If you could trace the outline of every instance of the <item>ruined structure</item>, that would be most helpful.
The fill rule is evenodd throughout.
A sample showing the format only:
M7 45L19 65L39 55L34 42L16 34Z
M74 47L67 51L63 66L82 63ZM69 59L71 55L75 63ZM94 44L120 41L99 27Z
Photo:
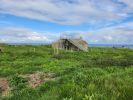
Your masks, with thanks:
M52 43L52 47L53 47L55 52L56 50L58 54L58 49L68 50L73 51L83 51L87 52L88 50L88 43L80 37L81 38L77 38L65 37L61 37L60 39Z

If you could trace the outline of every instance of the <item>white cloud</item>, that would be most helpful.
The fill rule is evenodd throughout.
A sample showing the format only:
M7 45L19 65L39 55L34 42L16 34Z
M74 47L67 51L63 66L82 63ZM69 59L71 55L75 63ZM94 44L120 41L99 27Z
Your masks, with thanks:
M70 35L74 37L78 37L82 36L89 44L95 43L96 44L133 44L133 22L129 22L127 23L115 26L103 28L98 30L94 30L89 32L79 31L72 31L62 32L62 34L65 33ZM0 42L9 43L50 43L54 41L55 40L59 39L60 35L61 34L55 33L51 33L53 34L46 32L38 32L30 29L14 27L7 27L9 28L5 28L1 29L0 36Z
M128 9L133 10L133 1L131 0L120 0L118 1L122 2L127 5ZM132 12L133 12L133 11L132 10Z
M109 36L103 36L104 39L108 41L110 41L114 38L113 37L108 35Z
M63 33L67 33L71 35L71 36L75 36L77 37L82 36L88 43L89 44L133 44L133 22L129 22L125 23L115 26L102 28L100 29L87 32L79 31L68 31Z
M49 43L53 41L52 34L51 36L45 33L35 32L32 30L24 28L13 27L9 27L7 28L1 29L0 36L0 42L13 43Z
M83 23L88 23L102 21L110 21L119 19L123 19L127 14L129 12L125 12L123 7L124 6L119 3L114 2L111 0L101 0L100 2L96 0L0 0L0 12L3 13L11 14L13 15L20 16L32 19L47 21L63 24L75 25ZM131 7L132 5L131 0L119 0L122 2L127 4Z
M98 30L93 31L85 35L85 36L88 41L88 42L92 43L105 44L133 44L133 22L128 22L130 23L127 23L116 26L109 27Z
M68 25L76 25L84 23L90 23L99 26L100 23L102 23L102 26L109 26L115 21L119 22L122 19L129 17L129 13L133 13L133 5L132 0L0 0L0 13L9 14L17 16L25 17L31 19L46 21L63 24ZM90 43L105 43L103 44L109 43L126 44L126 43L130 44L133 43L133 22L130 22L116 26L104 28L99 29L101 30L96 30L89 32L75 32L67 31L72 34L76 34L78 33L79 34L75 36L84 36L85 39ZM35 31L30 29L14 27L7 27L9 28L5 28L1 29L0 38L0 42L9 42L7 43L14 42L44 42L42 43L50 42L58 38L59 38L59 34L53 34L42 32ZM9 22L4 21L0 24L7 23Z

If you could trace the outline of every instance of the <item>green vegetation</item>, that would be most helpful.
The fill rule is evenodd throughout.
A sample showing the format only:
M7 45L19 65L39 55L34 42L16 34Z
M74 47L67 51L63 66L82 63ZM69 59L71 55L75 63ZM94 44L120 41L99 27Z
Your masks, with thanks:
M12 87L11 95L6 97L2 97L1 99L6 100L133 100L133 50L129 49L111 48L89 48L89 52L67 52L61 51L59 55L53 55L53 49L49 46L5 46L3 51L0 55L0 77L4 77L8 78L10 82L10 86ZM35 88L31 88L27 86L27 80L23 78L18 76L19 75L32 73L37 71L46 72L56 73L55 74L56 79L52 81L47 81Z

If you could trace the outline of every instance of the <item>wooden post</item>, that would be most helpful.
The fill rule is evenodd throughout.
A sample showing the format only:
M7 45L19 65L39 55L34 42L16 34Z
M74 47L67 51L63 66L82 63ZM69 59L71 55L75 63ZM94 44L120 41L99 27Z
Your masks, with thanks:
M5 49L1 47L0 49L0 53L2 53L4 50Z
M55 47L54 49L54 55L55 53Z
M72 49L71 47L71 51L72 53Z
M58 47L57 50L57 55L59 52L58 51Z
M0 52L2 52L2 49L0 47Z
M34 47L33 51L35 52L36 50Z

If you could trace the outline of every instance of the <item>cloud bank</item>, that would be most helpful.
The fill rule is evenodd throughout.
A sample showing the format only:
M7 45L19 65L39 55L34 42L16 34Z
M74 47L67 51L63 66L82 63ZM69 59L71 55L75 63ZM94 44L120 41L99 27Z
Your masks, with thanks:
M48 43L52 42L53 38L52 40L53 36L52 35L48 35L48 32L47 35L42 33L36 32L30 29L15 27L9 27L7 28L1 29L0 36L0 42L3 43Z
M128 16L129 13L133 13L133 5L132 0L100 0L100 3L99 0L0 0L0 13L9 14L17 16L19 16L31 19L46 21L51 22L68 25L76 25L84 23L90 23L106 21L108 22L110 21L114 21L118 20L123 19Z
M115 26L104 28L98 30L90 31L72 31L62 32L62 36L64 33L73 36L78 37L82 36L89 44L133 44L133 22L129 22L129 23L122 24L117 26ZM60 35L59 33L53 33L53 34L45 32L39 32L29 29L17 27L7 27L9 28L1 29L0 38L0 42L9 43L50 43L58 39L59 39Z
M128 20L133 18L133 5L132 0L0 0L0 14L11 15L19 17L24 17L24 18L37 20L55 23L62 25L67 25L69 26L74 25L76 26L84 24L92 26L94 25L99 26L101 23L101 26L105 26L98 29L93 30L89 31L76 31L71 32L71 27L67 32L70 32L70 34L76 33L78 37L79 34L83 36L88 42L89 43L94 43L99 44L103 43L107 44L132 44L133 42L133 22ZM0 29L0 42L13 43L17 42L20 43L49 43L59 38L59 33L55 33L51 34L50 32L40 32L35 30L31 28L31 29L19 27L12 27L7 25L7 27L3 28ZM115 25L110 26L110 24L117 22L121 22L125 20L127 20L121 24ZM0 24L4 23L11 24L5 21L1 21Z
M92 31L92 33L88 33L86 37L87 37L87 40L91 39L90 40L89 42L91 43L102 44L133 44L133 22L128 22L130 23L127 23L116 26L109 27L101 29L96 31Z

